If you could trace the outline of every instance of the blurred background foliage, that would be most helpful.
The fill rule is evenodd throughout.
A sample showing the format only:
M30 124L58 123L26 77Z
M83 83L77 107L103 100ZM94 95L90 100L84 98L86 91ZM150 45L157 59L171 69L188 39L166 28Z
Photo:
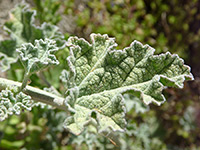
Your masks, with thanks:
M166 89L164 93L168 99L161 107L153 105L145 106L140 102L132 103L127 102L128 109L130 110L127 114L126 119L128 120L127 133L116 133L107 137L98 136L86 131L78 137L76 137L63 129L61 125L67 114L55 109L41 108L35 108L30 112L26 112L20 116L13 116L0 124L0 139L1 137L0 149L11 150L15 149L32 150L38 149L39 150L53 149L58 150L67 150L78 149L76 150L97 149L152 150L200 150L200 72L200 0L175 0L171 1L159 0L63 0L27 0L33 9L37 10L37 24L47 22L58 25L65 35L66 41L69 36L74 35L85 38L89 40L90 33L96 33L107 34L112 37L115 37L118 44L119 49L129 45L134 39L150 45L156 49L157 54L168 51L177 54L185 60L187 64L192 67L192 72L195 77L194 81L185 83L184 89ZM56 67L45 70L43 74L34 75L31 79L32 81L31 85L43 88L52 85L59 91L63 91L64 87L59 82L60 72L67 66L65 60L69 53L67 49L58 52L57 56L62 65L58 68ZM4 16L14 5L20 1L16 0L10 0L6 1L0 0L0 18L6 20L9 16ZM22 72L20 64L14 64L11 70L4 75L13 80L22 80Z

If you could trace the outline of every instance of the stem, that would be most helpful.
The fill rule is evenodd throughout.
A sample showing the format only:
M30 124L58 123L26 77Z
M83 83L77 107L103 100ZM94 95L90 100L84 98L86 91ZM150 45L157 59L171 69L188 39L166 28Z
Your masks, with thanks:
M22 84L20 90L23 91L26 86L28 83L28 82L30 75L29 75L26 73L25 72L24 78L22 82Z
M32 99L38 102L41 102L46 104L51 105L58 108L66 111L68 110L66 105L64 103L64 98L58 96L54 94L41 90L37 88L35 88L31 86L26 86L26 88L24 88L23 92L28 95L31 96ZM14 81L3 78L0 78L0 90L6 89L8 87L13 86L17 87L21 89L22 86L20 85L24 85L19 82Z

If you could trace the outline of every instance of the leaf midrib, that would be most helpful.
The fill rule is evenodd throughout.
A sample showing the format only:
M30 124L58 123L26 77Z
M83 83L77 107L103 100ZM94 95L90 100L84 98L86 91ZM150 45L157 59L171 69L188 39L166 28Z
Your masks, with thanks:
M107 50L103 51L105 52L101 54L101 55L95 64L90 70L86 77L85 77L79 85L78 87L80 88L81 86L85 81L86 79L87 81L87 77L88 78L90 73L92 73L99 64L101 61L102 60L104 59L107 53L113 46L114 45L108 45L105 49ZM91 48L94 49L94 48L95 47ZM93 44L92 45L93 47Z

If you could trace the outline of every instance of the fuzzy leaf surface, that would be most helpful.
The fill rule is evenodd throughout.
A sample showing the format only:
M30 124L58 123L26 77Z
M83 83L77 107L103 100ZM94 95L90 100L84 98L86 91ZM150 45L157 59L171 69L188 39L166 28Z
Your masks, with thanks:
M2 90L0 93L0 121L2 121L6 119L9 115L13 115L14 114L19 115L21 112L21 110L26 110L30 111L35 104L33 100L31 100L31 97L27 95L22 92L16 93L10 90L6 89L7 90Z
M109 128L115 131L123 131L126 124L125 117L125 110L123 94L131 94L137 97L146 104L155 103L159 105L165 101L165 97L163 96L162 91L166 86L171 87L177 87L182 88L184 80L193 79L193 77L188 66L184 65L184 61L177 56L167 53L159 55L154 55L154 49L147 45L143 45L139 42L135 41L128 47L121 50L115 50L116 44L113 38L109 38L107 35L91 34L91 44L83 39L82 38L72 37L68 39L68 45L70 48L70 55L68 58L68 62L70 70L69 72L65 74L69 82L73 81L73 85L69 83L66 100L66 105L73 108L74 115L65 121L65 127L75 134L80 134L88 124L94 124L97 128L99 132L103 132Z
M51 65L55 65L60 64L53 53L59 49L57 48L54 40L47 39L43 40L41 39L39 40L35 40L35 41L34 45L30 43L23 44L21 48L17 49L17 53L18 52L23 65L25 69L27 74L31 74L36 72Z
M40 26L36 26L35 23L34 25L36 12L32 10L30 10L28 5L26 3L22 2L22 3L16 6L10 13L10 18L4 25L4 30L7 31L11 38L3 41L0 41L0 51L1 63L0 68L1 66L1 71L5 71L9 69L11 64L17 61L19 57L16 57L16 48L19 48L22 44L27 43L31 43L33 44L36 39L43 39L47 38L52 39L56 41L56 45L59 49L63 48L65 43L64 38L64 36L59 31L58 27L47 23L44 23Z

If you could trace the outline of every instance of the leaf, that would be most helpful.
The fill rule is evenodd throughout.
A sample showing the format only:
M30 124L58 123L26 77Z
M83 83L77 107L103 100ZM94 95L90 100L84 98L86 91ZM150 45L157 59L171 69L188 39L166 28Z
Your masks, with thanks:
M105 137L99 134L94 133L89 130L85 130L85 131L80 134L80 135L75 138L72 139L72 144L76 144L79 149L80 146L80 150L82 148L83 150L83 146L86 145L88 150L94 150L95 148L101 150L105 150L109 149L114 148L114 144L113 146L109 144L111 143L108 139L108 137Z
M19 48L16 50L19 54L21 60L26 72L26 74L30 75L36 72L49 66L50 65L58 65L59 63L54 54L53 53L58 50L58 46L57 48L54 40L47 39L43 40L42 39L38 40L35 40L34 46L30 43L23 44L21 48Z
M12 39L15 39L17 47L21 46L21 44L28 42L34 43L35 39L44 39L46 38L53 39L55 40L57 45L59 48L63 48L65 42L63 41L64 37L59 30L57 26L46 23L44 23L40 26L36 26L34 23L35 21L36 11L30 10L29 5L23 2L22 2L13 9L10 14L10 20L5 23L4 28L11 36Z
M15 52L16 48L15 50L16 42L13 40L3 40L5 41L0 41L0 69L1 71L5 71L9 69L10 68L10 64L15 63L17 60L17 56Z
M138 113L144 113L148 111L149 109L149 107L142 102L139 98L132 95L126 94L123 95L125 99L125 103L127 112L131 111L133 108L135 112Z
M165 97L163 96L162 91L166 86L171 87L177 87L182 88L184 80L194 79L192 75L189 67L183 64L183 60L176 55L172 55L169 53L158 55L153 55L155 50L147 45L143 45L139 42L135 41L128 47L122 50L115 50L116 44L113 38L109 38L107 35L91 34L91 44L81 38L74 37L68 38L68 45L70 48L70 55L67 60L68 60L70 71L66 74L65 74L70 81L74 81L73 87L68 87L66 101L66 105L73 108L73 116L67 119L65 123L65 127L75 134L80 134L88 124L92 123L98 128L98 132L104 132L109 128L115 131L123 131L126 124L125 117L125 110L123 94L130 94L137 97L146 104L155 103L159 105L165 101Z
M36 39L43 39L48 38L56 41L56 45L59 49L63 49L65 46L65 42L63 34L60 32L58 27L54 25L48 23L44 23L40 26L42 27L36 27L39 28L42 32L42 37Z
M27 95L22 92L16 93L8 89L4 90L3 89L0 93L0 121L1 121L5 120L8 116L14 114L19 115L21 112L21 110L25 110L23 109L30 111L35 104L33 100L31 100L31 97Z
M64 36L62 34L59 30L57 26L46 23L44 23L40 26L37 26L34 24L35 20L36 11L30 10L28 5L26 3L22 2L13 9L10 14L10 20L5 23L4 28L9 34L11 38L11 39L3 41L0 41L0 56L4 56L3 57L1 64L1 71L5 71L9 69L10 65L18 60L18 57L16 57L16 51L15 53L16 48L19 48L22 44L27 43L31 43L33 44L36 39L43 39L47 38L52 39L56 41L56 46L60 49L64 48L65 44Z

